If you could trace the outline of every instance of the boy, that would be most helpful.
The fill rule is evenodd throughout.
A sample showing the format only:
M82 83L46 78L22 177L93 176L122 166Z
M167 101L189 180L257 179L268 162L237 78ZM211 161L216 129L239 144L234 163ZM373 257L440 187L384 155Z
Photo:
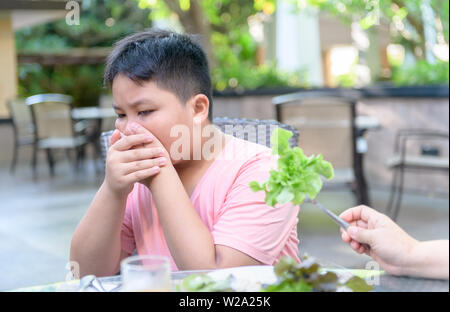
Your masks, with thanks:
M137 250L138 254L158 254L170 257L173 270L209 269L247 265L274 264L282 255L292 256L298 261L297 215L299 209L289 204L273 208L265 205L263 192L253 193L248 185L251 180L267 180L270 169L276 166L276 160L267 147L230 137L211 125L212 89L206 56L201 47L188 36L161 30L152 30L130 36L118 42L108 58L105 73L105 83L111 86L114 100L114 108L118 116L107 157L105 179L89 208L75 231L71 245L71 260L79 263L81 275L92 274L99 276L112 275L119 269L120 261ZM188 129L182 143L175 137L177 129Z

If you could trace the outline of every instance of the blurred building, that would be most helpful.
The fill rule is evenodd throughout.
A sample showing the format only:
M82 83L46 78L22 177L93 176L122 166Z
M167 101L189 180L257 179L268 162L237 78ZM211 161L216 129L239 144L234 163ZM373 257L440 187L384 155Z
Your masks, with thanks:
M389 29L387 25L380 25L364 32L357 23L347 24L337 18L313 8L304 8L300 10L287 1L278 0L276 13L265 23L265 37L262 41L268 59L277 62L280 68L288 71L305 70L308 74L308 81L311 86L318 86L335 87L339 85L338 77L350 73L355 75L356 85L365 85L375 78L381 77L388 74L389 66L387 59L387 48L390 42Z

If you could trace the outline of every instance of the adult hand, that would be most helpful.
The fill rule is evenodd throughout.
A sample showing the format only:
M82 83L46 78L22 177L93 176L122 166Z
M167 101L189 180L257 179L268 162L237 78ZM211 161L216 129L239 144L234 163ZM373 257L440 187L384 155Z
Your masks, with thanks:
M372 257L384 270L391 274L398 275L403 274L404 270L409 264L411 254L414 248L419 242L414 239L409 235L387 216L378 212L373 209L366 206L358 206L345 211L339 216L351 225L346 231L341 228L341 232L342 240L350 245L352 249L361 254L365 253ZM360 243L368 244L370 247L368 253Z

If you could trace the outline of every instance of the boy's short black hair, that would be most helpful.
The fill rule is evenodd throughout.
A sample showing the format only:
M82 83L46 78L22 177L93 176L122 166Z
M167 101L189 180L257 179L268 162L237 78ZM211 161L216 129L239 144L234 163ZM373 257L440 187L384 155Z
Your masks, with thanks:
M151 29L125 37L116 43L113 50L107 58L104 79L105 86L111 87L114 79L119 74L123 74L137 83L152 80L159 86L172 92L184 103L196 94L203 94L209 98L209 119L212 115L212 86L206 54L198 43L194 40L193 36L160 29Z

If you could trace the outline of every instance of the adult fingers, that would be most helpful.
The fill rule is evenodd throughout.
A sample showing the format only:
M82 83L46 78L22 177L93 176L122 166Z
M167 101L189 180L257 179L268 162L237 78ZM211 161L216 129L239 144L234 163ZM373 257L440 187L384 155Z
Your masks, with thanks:
M341 237L344 242L349 243L350 243L351 239L351 238L347 233L345 230L341 229Z
M365 253L366 252L366 248L362 245L361 245L358 250L358 253L361 254Z
M355 226L366 229L368 228L368 226L367 222L366 222L362 220L355 220L357 221L353 221L349 223L351 226Z
M345 210L342 214L341 212L340 216L341 218L350 223L350 222L358 220L362 220L366 222L366 223L372 218L377 218L380 214L372 208L362 205Z
M364 229L367 229L368 227L367 223L363 222L365 221L357 220L359 221L354 221L350 223L350 226L357 227ZM347 233L347 231L341 228L340 230L341 234L341 237L344 242L349 243L352 241L352 237Z
M354 240L353 239L350 243L351 248L355 251L358 252L358 251L361 246L362 245L358 242Z
M350 226L347 230L348 235L354 240L361 243L365 243L371 245L371 244L373 240L374 233L375 235L374 230L365 229L358 227L354 226Z

